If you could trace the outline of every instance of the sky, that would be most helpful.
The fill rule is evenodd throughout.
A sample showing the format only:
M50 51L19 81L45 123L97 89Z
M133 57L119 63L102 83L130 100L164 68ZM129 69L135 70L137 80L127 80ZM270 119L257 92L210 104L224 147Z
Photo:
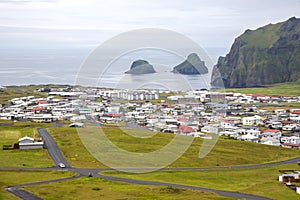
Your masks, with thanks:
M280 0L108 0L110 1L94 0L0 0L0 38L1 48L19 48L23 49L30 48L41 48L45 49L50 48L73 47L95 47L110 38L123 32L143 28L162 28L178 32L192 39L204 48L224 48L228 50L236 37L241 34L247 29L255 29L266 24L284 21L293 16L300 17L300 0L288 0L284 1Z

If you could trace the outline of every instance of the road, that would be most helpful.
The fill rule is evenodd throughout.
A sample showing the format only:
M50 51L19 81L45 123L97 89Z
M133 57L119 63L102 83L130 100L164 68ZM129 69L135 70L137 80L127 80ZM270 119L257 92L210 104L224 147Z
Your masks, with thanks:
M4 189L8 190L7 191L22 199L29 200L42 200L42 198L36 196L24 190L17 188L13 187L9 187Z
M56 143L50 134L43 128L39 128L38 130L40 137L42 137L44 144L48 151L48 153L52 159L55 165L58 167L57 165L58 163L62 163L64 164L66 168L70 167L66 160L63 156L61 152Z
M18 189L21 187L31 186L50 183L55 182L60 182L75 179L84 176L91 176L101 178L108 180L122 182L132 184L148 185L159 186L169 186L177 188L197 190L211 192L215 193L222 196L231 197L240 199L259 200L269 200L269 198L264 197L260 196L242 193L219 190L214 189L195 186L191 186L180 184L169 183L154 181L138 180L104 175L100 173L101 171L114 170L110 168L72 168L66 161L56 143L49 133L45 129L41 128L37 130L44 141L49 154L55 164L60 163L64 163L66 166L65 170L71 171L79 174L80 175L67 178L53 180L47 181L24 184L13 186L7 187L6 190L19 197L25 199L39 200L42 199L24 190ZM163 168L159 170L163 171L191 171L231 169L246 169L266 167L294 163L300 161L300 157L292 159L270 163L263 164L259 164L244 166L231 166L208 168ZM0 170L25 171L40 171L63 170L57 166L50 168L0 168Z
M38 182L23 184L12 186L6 187L5 189L9 192L22 199L31 200L42 200L42 198L38 197L37 196L30 193L24 190L20 189L22 187L32 186L44 184L49 184L49 183L65 181L71 180L82 177L82 175L78 175L80 176L74 176L66 178L64 178L53 180Z

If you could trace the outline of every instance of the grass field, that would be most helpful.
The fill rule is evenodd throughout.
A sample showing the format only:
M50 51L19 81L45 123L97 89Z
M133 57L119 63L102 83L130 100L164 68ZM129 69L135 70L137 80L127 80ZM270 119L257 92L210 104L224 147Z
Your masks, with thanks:
M50 158L46 149L19 150L2 150L2 145L12 145L18 142L18 139L25 136L34 137L38 140L38 133L36 127L41 126L51 126L51 124L44 124L28 122L18 122L12 124L14 125L7 127L0 127L0 155L1 159L0 166L3 167L48 167L53 166L53 162Z
M162 199L171 200L175 199L178 200L195 199L228 200L232 198L221 197L213 193L206 192L172 188L173 187L166 187L148 186L129 184L122 183L109 181L103 179L95 178L81 178L78 179L61 183L52 183L48 185L43 185L31 187L27 187L26 190L32 192L46 200L62 199L66 200L81 199L116 199L121 200L125 199L140 200L158 200Z
M43 93L35 91L42 86L8 86L6 90L0 92L0 103L3 104L7 104L11 103L8 101L11 100L13 98L15 98L27 96L35 96L36 98L40 97L44 97L47 96L47 93Z
M249 142L243 142L235 140L220 138L210 153L204 159L199 159L198 154L203 141L203 139L195 138L192 144L184 154L180 158L170 165L170 167L212 167L219 166L242 165L247 165L260 163L264 163L282 160L299 156L300 152L297 150L258 144ZM54 137L63 153L72 166L77 167L105 167L95 159L90 154L82 144L75 128L64 127L62 128L57 128L49 129L50 134ZM172 140L174 136L173 134L163 133L159 133L150 139L144 139L133 137L123 133L118 128L103 128L108 138L119 147L131 152L149 152L159 149ZM89 131L97 131L97 127L91 127ZM126 132L137 131L132 129L127 129Z
M235 169L223 170L201 171L159 171L143 174L135 174L123 173L115 171L110 171L102 172L103 174L121 177L143 180L147 180L183 184L217 189L229 191L235 191L269 197L273 199L291 200L299 198L299 195L294 191L279 183L277 179L280 173L279 170L286 169L300 170L299 166L295 165L286 165L254 169Z
M300 82L292 82L288 83L281 83L263 87L253 88L227 88L226 91L229 92L235 92L245 94L260 94L271 95L290 96L300 96Z
M73 173L62 171L41 172L39 171L22 172L10 171L0 171L0 188L1 186L0 195L0 200L15 200L19 199L5 190L4 188L7 186L16 185L20 184L36 182L50 180L62 178L69 177L73 175Z

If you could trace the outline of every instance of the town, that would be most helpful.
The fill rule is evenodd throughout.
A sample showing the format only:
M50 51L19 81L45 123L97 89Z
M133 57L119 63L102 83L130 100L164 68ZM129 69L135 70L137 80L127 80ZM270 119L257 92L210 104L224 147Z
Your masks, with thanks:
M28 120L36 122L55 122L61 120L70 120L70 127L78 127L82 128L88 123L95 120L99 125L116 126L126 126L134 128L141 128L157 132L165 132L209 139L213 134L243 141L253 142L268 145L281 146L287 148L291 148L300 149L300 109L281 107L286 103L295 103L300 102L300 97L282 96L272 96L215 91L209 91L205 89L194 91L164 91L144 89L138 90L125 90L101 88L88 88L64 87L60 88L39 88L38 91L47 94L42 98L36 98L33 96L27 96L11 99L9 104L0 106L0 119L5 120L24 121ZM277 109L272 110L268 109L273 107Z

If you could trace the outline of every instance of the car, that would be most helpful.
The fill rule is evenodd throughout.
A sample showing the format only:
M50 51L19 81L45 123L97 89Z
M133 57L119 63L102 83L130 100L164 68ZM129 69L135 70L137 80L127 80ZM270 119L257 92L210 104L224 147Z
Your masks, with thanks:
M65 168L66 167L65 164L61 163L56 164L61 168Z

